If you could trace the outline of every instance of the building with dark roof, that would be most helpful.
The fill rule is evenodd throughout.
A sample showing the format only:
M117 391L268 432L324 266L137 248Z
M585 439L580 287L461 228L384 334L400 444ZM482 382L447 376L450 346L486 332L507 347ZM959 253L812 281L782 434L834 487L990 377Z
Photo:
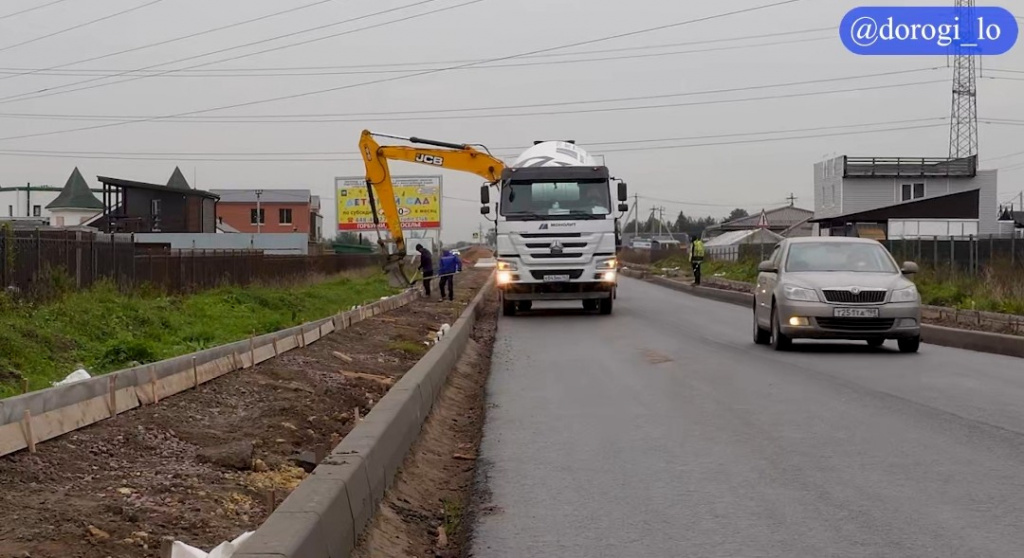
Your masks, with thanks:
M779 235L788 236L807 236L811 234L812 225L807 222L815 215L813 211L790 205L763 211L748 216L708 227L705 232L705 237L710 239L725 233L735 231L747 231L760 228L764 228Z
M925 236L950 236L991 235L1000 233L997 186L997 171L977 169L977 156L964 158L856 157L841 156L814 164L815 208L814 223L817 235L863 236L882 240L890 238L915 238Z
M63 227L78 226L90 221L103 211L104 207L102 202L91 190L77 167L76 166L58 196L45 207L51 213L50 224L56 227Z
M155 184L101 176L97 178L103 184L102 203L105 209L101 215L89 224L105 232L216 233L216 205L219 198L216 194L192 188L178 168L176 168L166 184Z

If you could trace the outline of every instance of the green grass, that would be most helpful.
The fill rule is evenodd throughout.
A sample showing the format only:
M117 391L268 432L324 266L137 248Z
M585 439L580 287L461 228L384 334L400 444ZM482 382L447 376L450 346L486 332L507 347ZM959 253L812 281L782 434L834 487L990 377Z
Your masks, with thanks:
M918 287L924 304L937 306L1024 315L1024 269L1007 266L994 266L983 270L976 276L944 270L940 271L922 267L921 272L912 278ZM704 277L715 277L753 283L757 276L757 262L750 260L737 262L719 261L706 261L703 270Z
M21 391L21 377L28 378L31 390L43 388L63 378L81 364L93 375L123 369L135 363L148 363L248 338L253 333L260 335L331 315L394 293L382 275L335 277L316 282L271 286L225 287L185 296L169 296L145 290L130 295L122 293L110 284L100 284L86 291L67 293L50 302L33 305L0 298L0 397L10 396Z
M422 356L427 352L428 348L426 345L405 340L398 340L390 343L389 348L393 350L399 351L415 357Z

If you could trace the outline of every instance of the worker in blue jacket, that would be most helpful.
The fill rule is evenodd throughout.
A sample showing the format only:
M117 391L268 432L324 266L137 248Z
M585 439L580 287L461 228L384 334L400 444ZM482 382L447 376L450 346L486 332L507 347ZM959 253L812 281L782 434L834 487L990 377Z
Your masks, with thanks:
M462 271L462 263L458 255L453 254L450 250L444 250L440 259L439 266L439 279L441 294L441 300L445 300L446 289L447 287L447 297L449 301L454 300L454 274Z

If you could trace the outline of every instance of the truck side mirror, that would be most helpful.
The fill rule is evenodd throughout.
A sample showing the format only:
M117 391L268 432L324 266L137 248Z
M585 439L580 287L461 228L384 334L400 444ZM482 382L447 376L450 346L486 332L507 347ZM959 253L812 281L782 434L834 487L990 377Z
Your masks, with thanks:
M618 182L618 201L623 202L627 201L628 197L627 184L624 182Z
M490 212L490 207L486 205L485 205L480 208L480 213L483 215L488 215Z
M480 187L480 201L482 205L487 205L490 203L489 194L489 188L486 184Z

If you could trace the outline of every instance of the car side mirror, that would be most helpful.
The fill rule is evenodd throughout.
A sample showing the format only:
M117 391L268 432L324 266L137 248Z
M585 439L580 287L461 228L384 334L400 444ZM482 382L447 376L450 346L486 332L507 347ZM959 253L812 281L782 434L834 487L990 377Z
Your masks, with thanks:
M759 272L774 273L778 271L776 266L769 260L759 262L758 269Z
M629 208L628 204L624 203L620 203L618 206L618 211L621 212L626 212L630 209Z
M919 272L919 266L915 262L907 261L903 263L901 270L902 274L907 275L911 275L915 274Z
M480 213L483 215L488 215L490 212L490 207L486 205L485 205L480 208Z
M618 182L618 201L623 202L627 201L628 197L627 184L624 182Z
M487 205L490 203L489 194L489 188L486 184L480 187L480 201L482 205Z

